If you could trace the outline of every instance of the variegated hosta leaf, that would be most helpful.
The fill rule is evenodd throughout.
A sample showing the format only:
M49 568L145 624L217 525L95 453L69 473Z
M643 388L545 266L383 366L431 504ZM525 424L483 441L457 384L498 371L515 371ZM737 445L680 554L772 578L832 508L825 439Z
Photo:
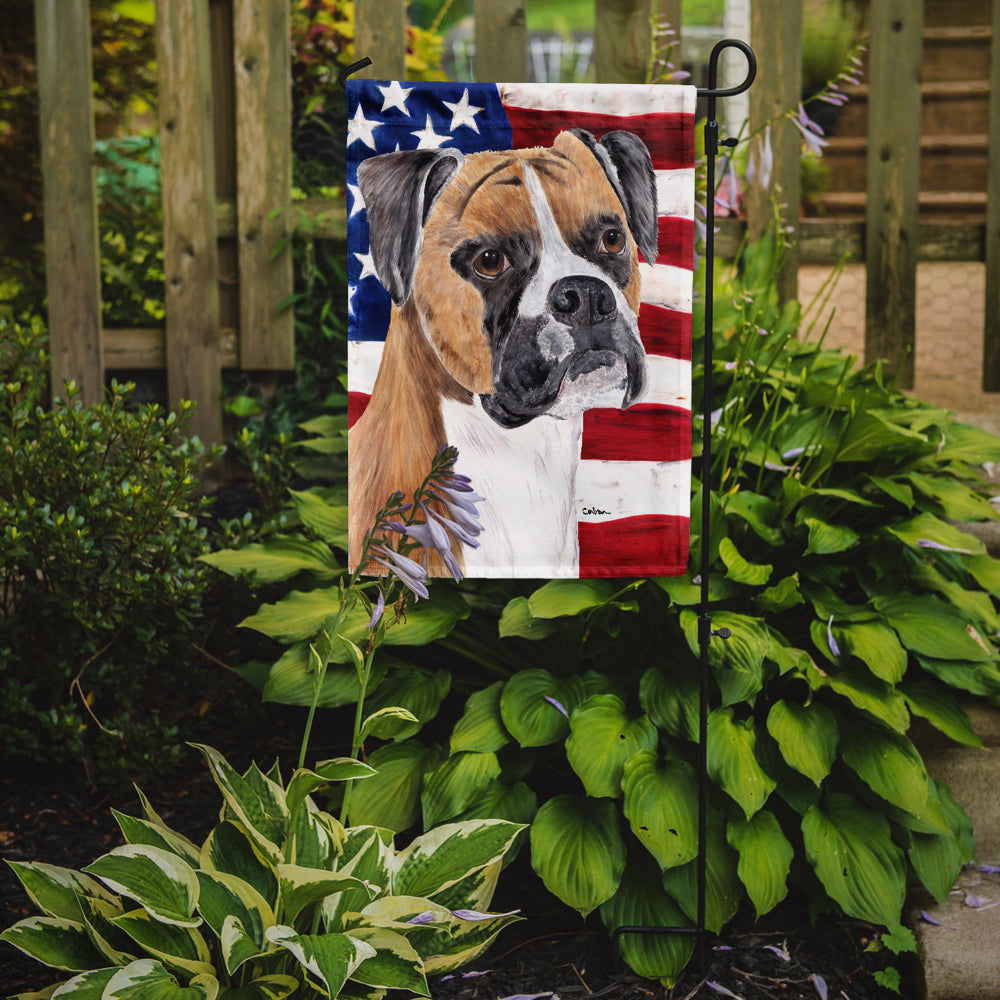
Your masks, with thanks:
M84 921L93 944L105 957L105 964L123 966L140 957L139 950L132 939L112 923L115 918L122 915L124 911L119 902L110 903L103 899L86 896L81 898Z
M454 726L450 743L451 754L461 751L495 752L510 742L511 736L503 725L500 708L500 696L504 685L502 681L498 681L486 688L476 692L468 698L463 715Z
M692 924L675 901L664 891L654 862L637 856L630 859L617 892L600 907L601 919L610 933L621 927L647 926L658 927L688 927ZM690 959L694 945L694 936L689 934L625 934L619 938L620 955L636 973L671 986Z
M635 754L625 762L622 784L624 795L624 813L636 837L657 861L662 870L686 863L696 856L698 851L697 782L690 765L676 760L662 761L652 749Z
M141 959L116 972L105 988L102 1000L216 1000L219 993L219 984L213 975L200 975L191 980L187 987L180 986L174 976L158 962L150 959Z
M500 873L507 856L473 872L444 889L434 894L435 901L452 910L467 908L483 911L489 910L497 885Z
M202 921L195 913L199 891L198 880L192 867L171 851L142 844L128 844L114 849L83 870L100 878L111 890L136 901L153 917L164 923L185 927L196 927Z
M274 951L276 947L269 943L262 945L257 942L240 919L233 915L224 918L219 935L221 949L227 972L231 975L249 960L258 958L270 951Z
M760 810L749 820L738 816L729 822L727 830L728 843L740 853L737 872L755 908L758 918L768 912L788 894L787 879L794 854L794 849L783 833L775 816L766 810Z
M347 980L364 961L375 956L375 949L365 942L342 933L331 933L319 935L298 935L290 926L276 925L266 932L269 941L289 951L296 959L311 979L326 989L331 997L337 996Z
M424 959L424 969L427 974L439 974L455 970L475 960L487 949L503 928L522 919L516 911L502 914L478 914L475 919L466 919L462 916L470 911L452 910L454 921L450 932L446 936L442 931L438 943ZM415 946L419 949L419 941L414 941Z
M95 949L82 923L63 918L40 916L34 916L20 921L0 933L0 941L5 941L42 963L51 967L74 972L101 967L106 962Z
M815 701L806 706L778 699L773 705L767 717L767 730L778 743L783 758L792 767L809 778L818 786L830 772L835 758L839 737L839 731L833 712L826 706Z
M97 880L75 870L38 862L9 861L9 865L32 901L45 915L79 921L83 916L79 900L80 896L89 896L113 903L117 900Z
M199 911L207 923L221 940L226 922L231 919L238 921L242 936L250 939L256 954L267 949L264 934L267 927L274 925L275 915L270 905L250 884L226 873L199 871L197 875L200 884ZM227 971L231 974L248 956L244 954L246 948L240 947L240 961L231 966L229 960L233 949L227 949Z
M279 845L286 835L289 817L283 789L253 767L244 777L238 774L218 751L205 745L193 744L206 757L215 781L228 807L239 821L245 826L268 859L276 864L280 857Z
M288 785L285 795L286 805L289 813L294 815L307 796L330 782L366 778L371 777L378 772L373 767L353 758L335 758L317 764L313 770L301 768L294 773Z
M279 878L282 909L285 918L293 922L305 907L346 889L360 889L369 893L369 899L376 894L358 878L335 871L326 871L302 867L297 865L279 864L277 869Z
M532 825L530 834L532 866L552 893L585 916L614 894L619 885L626 861L626 847L620 831L617 807L609 800L562 795L550 799L541 806Z
M215 827L202 846L199 867L205 871L217 871L234 876L251 885L273 907L277 906L278 890L277 875L272 864L265 856L242 824L231 821L224 821Z
M160 960L169 967L179 969L189 975L209 974L213 972L210 953L206 943L200 933L191 928L162 923L153 918L144 910L138 909L114 918L111 922L123 931L147 952Z
M708 718L708 732L707 763L709 776L742 807L748 818L761 808L777 784L758 763L756 752L756 735L753 718L742 721L734 720L732 706L713 710Z
M414 839L411 844L394 858L391 884L393 893L432 898L465 877L500 860L510 848L522 826L501 820L483 820L447 824L432 830Z
M18 995L22 998L30 996L35 998L50 997L54 1000L101 1000L106 986L118 971L120 967L109 967L88 971L74 977L60 985L53 991L51 987L43 993L27 994Z
M352 827L347 832L337 869L341 874L353 876L366 884L366 888L347 889L324 899L322 905L325 930L343 930L342 919L344 913L360 911L371 901L371 891L384 892L389 886L392 849L391 832L372 827Z
M375 949L375 955L363 961L350 978L368 986L390 989L403 989L425 997L430 996L421 957L403 935L385 928L366 926L354 928L350 933L352 938L363 941Z
M260 977L247 984L237 987L222 987L217 1000L284 1000L292 995L300 986L300 981L294 977L280 974L273 974Z
M632 720L627 716L624 702L614 694L592 695L572 712L570 723L571 734L566 742L566 754L571 767L581 780L588 796L618 798L622 795L621 786L624 763L636 751L655 749L658 741L658 731L649 717L644 715Z
M884 925L892 925L899 922L905 891L905 866L901 849L893 843L889 824L882 813L867 807L846 794L833 794L820 804L810 808L803 819L802 827L806 856L826 890L848 916Z
M310 798L294 815L289 838L284 851L287 861L309 868L330 869L336 867L336 860L341 850L345 835L344 828L334 817L317 809Z
M429 828L456 817L480 797L488 786L499 777L501 769L495 753L489 752L461 752L452 755L435 770L425 777L421 799L424 826Z
M197 866L199 857L199 848L187 838L166 827L147 820L135 818L111 809L128 844L142 844L159 848L174 854L193 867Z

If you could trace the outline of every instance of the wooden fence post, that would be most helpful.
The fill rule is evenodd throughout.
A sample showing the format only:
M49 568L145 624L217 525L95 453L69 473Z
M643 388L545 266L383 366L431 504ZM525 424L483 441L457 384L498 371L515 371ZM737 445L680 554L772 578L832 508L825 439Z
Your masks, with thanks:
M166 281L166 349L168 396L171 405L185 398L198 403L191 430L204 441L218 444L223 438L220 382L218 266L209 18L208 0L158 0L156 25L159 83L162 192L164 223L164 265Z
M234 5L234 60L236 89L237 219L240 297L239 328L240 365L245 369L294 369L294 318L291 309L281 306L293 292L290 218L292 159L291 148L290 7L286 0L245 0ZM275 256L275 249L284 241L285 247Z
M42 167L44 184L44 219L49 338L52 361L51 383L53 395L62 395L64 381L76 381L83 404L97 404L104 396L97 202L94 160L93 86L89 0L35 0Z
M402 80L406 78L405 63L405 49L406 7L405 0L355 0L355 58L360 59L366 56L372 59L372 65L354 74L358 78L392 80Z
M797 106L801 99L801 63L802 7L800 0L760 0L751 6L751 41L755 51L759 71L755 84L749 91L750 131L754 132L770 120ZM773 203L779 203L780 226L793 228L793 242L777 280L779 299L784 302L796 298L798 293L798 272L801 254L799 245L800 167L802 136L794 124L786 119L778 119L771 127L774 166L768 187L762 188L759 176L746 195L749 239L756 240L763 236L775 217Z
M985 248L986 270L986 288L983 369L983 390L990 392L1000 391L1000 0L993 0L992 11L991 72L990 94L986 233Z
M475 50L474 73L477 81L523 82L527 76L527 39L524 0L474 0L474 30Z
M900 388L913 388L916 309L916 268L918 251L922 33L923 29L923 0L871 0L870 18L866 258L867 262L865 360L886 359L894 370L900 367Z
M672 0L595 0L594 58L597 81L601 83L646 83L649 75L651 54L653 47L653 26L656 20L664 19L671 20L671 26L680 34L680 4Z

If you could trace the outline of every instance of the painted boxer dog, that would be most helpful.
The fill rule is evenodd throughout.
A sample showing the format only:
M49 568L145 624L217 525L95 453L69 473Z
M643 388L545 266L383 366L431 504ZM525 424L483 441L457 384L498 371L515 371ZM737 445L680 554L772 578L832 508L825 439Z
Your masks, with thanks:
M480 507L484 530L481 549L463 548L467 572L482 576L510 575L512 565L524 576L576 575L578 506L574 485L584 411L593 407L626 408L642 398L647 382L646 357L636 328L640 294L637 248L648 263L657 256L656 184L650 154L633 134L616 130L596 141L590 133L576 129L560 133L551 147L467 154L451 149L403 151L369 158L358 166L358 182L367 210L373 264L393 303L390 325L371 400L349 435L350 565L357 565L363 536L390 492L418 489L437 451L447 443L459 448L458 468L487 500ZM431 559L429 574L442 574L441 564Z

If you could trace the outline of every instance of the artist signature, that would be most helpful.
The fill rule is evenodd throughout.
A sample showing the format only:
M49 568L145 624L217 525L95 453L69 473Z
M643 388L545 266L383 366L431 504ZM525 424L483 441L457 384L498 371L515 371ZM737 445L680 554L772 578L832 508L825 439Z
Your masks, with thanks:
M610 515L611 512L603 509L588 507L584 507L582 511L583 515L587 516L600 515Z

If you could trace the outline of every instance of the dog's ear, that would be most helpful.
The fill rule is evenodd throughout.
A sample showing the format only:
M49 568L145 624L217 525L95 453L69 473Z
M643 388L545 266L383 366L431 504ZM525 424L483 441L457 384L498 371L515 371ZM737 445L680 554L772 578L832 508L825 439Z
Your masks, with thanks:
M458 171L464 160L463 153L454 149L399 151L369 158L359 163L357 177L367 213L372 259L378 277L395 302L400 306L409 295L421 245L423 227L440 192Z
M647 263L655 262L658 252L658 228L656 178L649 151L643 142L635 135L627 131L612 131L605 134L598 143L590 133L580 129L572 129L572 133L589 147L603 167L625 210L627 222L635 240Z

